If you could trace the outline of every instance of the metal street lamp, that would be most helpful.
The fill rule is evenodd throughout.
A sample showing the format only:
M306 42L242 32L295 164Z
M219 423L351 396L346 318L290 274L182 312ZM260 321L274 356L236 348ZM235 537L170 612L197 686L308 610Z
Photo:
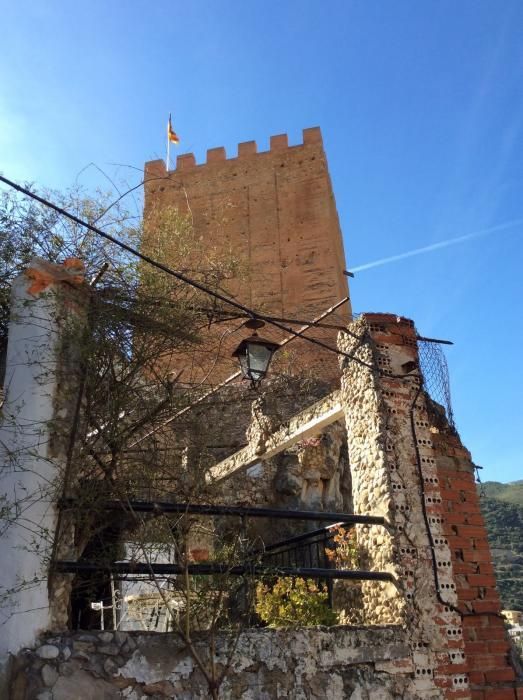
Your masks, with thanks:
M246 339L242 340L232 355L239 359L242 374L246 379L250 380L254 387L258 386L261 381L266 375L272 356L279 346L279 344L269 340L264 339L257 335L256 330L265 325L263 321L255 319L251 319L244 324L245 327L254 330L253 334Z

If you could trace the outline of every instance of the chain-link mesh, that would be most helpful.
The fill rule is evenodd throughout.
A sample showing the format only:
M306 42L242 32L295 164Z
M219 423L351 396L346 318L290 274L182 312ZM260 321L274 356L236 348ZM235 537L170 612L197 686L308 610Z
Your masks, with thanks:
M432 342L420 340L418 343L420 363L425 389L433 400L444 407L449 424L455 428L451 399L448 366L443 350L439 344Z

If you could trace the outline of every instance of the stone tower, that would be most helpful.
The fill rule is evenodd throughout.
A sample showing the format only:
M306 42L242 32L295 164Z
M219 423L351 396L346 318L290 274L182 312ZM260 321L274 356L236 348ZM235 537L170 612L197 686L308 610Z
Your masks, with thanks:
M289 147L287 135L271 136L269 151L258 153L256 142L239 143L237 158L227 158L223 147L207 150L207 163L197 165L193 154L178 155L175 171L167 171L163 160L152 161L145 164L145 215L155 207L172 206L191 214L195 230L205 246L227 246L246 260L247 279L231 284L228 290L237 300L257 310L281 318L310 320L348 295L347 280L343 273L345 263L342 238L320 128L303 129L303 144ZM337 360L335 354L301 341L293 341L289 348L299 359L298 364L306 367L317 366L319 374L328 379L337 375ZM322 328L306 332L335 347L337 330ZM351 314L350 301L337 314L337 324L345 325ZM263 334L279 341L286 335L271 327Z

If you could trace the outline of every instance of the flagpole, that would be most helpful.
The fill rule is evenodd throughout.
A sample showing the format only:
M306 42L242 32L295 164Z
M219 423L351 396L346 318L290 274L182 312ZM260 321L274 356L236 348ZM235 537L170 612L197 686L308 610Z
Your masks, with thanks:
M169 115L169 119L167 131L167 145L166 166L166 171L169 172L170 164L170 141L169 126L171 122L171 115Z

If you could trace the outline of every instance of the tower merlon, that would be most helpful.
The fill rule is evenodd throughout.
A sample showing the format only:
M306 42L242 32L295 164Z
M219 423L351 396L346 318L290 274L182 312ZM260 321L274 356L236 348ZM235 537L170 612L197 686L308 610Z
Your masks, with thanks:
M209 163L218 161L222 161L226 160L226 152L224 147L218 147L212 148L207 150L207 158L206 162Z
M256 141L249 141L243 142L238 144L238 158L241 158L257 154L257 146Z
M310 127L302 130L303 145L321 144L323 143L321 131L320 127Z
M150 180L161 177L165 176L166 171L166 167L165 160L161 159L156 159L145 163L144 172L144 178L146 183Z
M191 169L196 166L196 161L195 157L193 153L188 153L186 154L182 154L177 156L176 163L176 170L186 170Z
M283 150L288 148L288 134L281 134L279 135L275 135L270 137L270 150L272 151L279 150Z
M239 143L237 147L237 157L227 158L225 146L215 147L207 150L206 162L197 164L193 153L179 154L176 159L176 166L175 171L182 171L189 170L195 167L202 167L208 164L213 164L229 160L241 159L258 155L262 156L270 153L286 151L305 146L321 146L323 142L320 127L314 127L302 129L302 143L289 146L289 138L287 134L270 135L270 147L268 151L258 151L256 141L253 140ZM146 180L164 176L170 171L166 169L165 161L159 159L145 163L145 170Z

